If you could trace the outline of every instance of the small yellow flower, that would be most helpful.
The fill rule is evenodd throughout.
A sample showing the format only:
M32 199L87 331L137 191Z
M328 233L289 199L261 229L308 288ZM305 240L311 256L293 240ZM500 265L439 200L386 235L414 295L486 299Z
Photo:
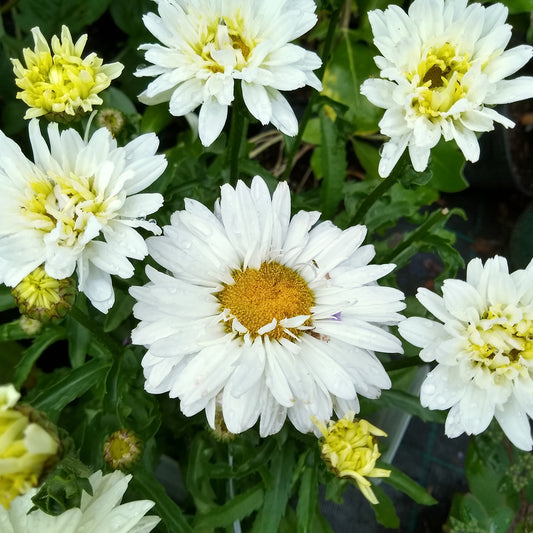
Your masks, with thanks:
M364 419L354 420L354 412L349 410L343 418L335 422L330 421L328 426L314 417L313 421L323 435L321 442L322 457L332 471L340 478L350 478L354 480L365 497L373 504L377 504L378 500L372 490L370 481L366 477L390 477L390 470L375 467L376 462L380 455L378 447L376 436L386 436L385 432L374 426Z
M115 470L127 470L135 464L139 459L142 453L143 444L133 431L126 429L120 429L111 434L104 444L103 453L104 459L109 466Z
M12 294L22 314L30 318L44 322L64 317L73 305L76 294L76 290L72 278L67 278L60 280L50 277L41 265L21 281L17 286L12 289Z
M40 477L48 463L53 461L58 452L58 441L39 425L30 421L29 416L22 410L15 407L20 395L11 384L0 386L0 504L9 509L12 500L38 484Z
M92 106L101 104L102 100L97 94L109 86L111 81L119 76L124 68L119 62L103 65L103 60L93 53L82 59L81 55L87 40L87 35L82 35L74 44L68 27L62 26L61 39L53 35L51 42L52 51L38 27L32 29L35 46L34 51L26 47L23 51L25 68L19 59L12 59L17 86L22 90L17 93L17 98L22 99L29 107L24 118L29 119L44 116L49 119L59 121L70 121L92 110Z

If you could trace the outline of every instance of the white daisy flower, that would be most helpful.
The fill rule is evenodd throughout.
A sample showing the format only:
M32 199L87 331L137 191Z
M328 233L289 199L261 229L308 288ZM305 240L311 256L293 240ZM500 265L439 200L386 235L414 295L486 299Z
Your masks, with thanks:
M31 499L37 491L36 489L16 498L8 511L0 505L0 530L4 533L110 533L119 532L123 533L148 533L153 530L160 520L158 516L143 516L153 507L154 502L146 499L120 504L132 476L124 474L118 471L103 476L101 470L89 476L89 480L93 492L92 496L83 491L81 499L80 507L70 509L57 516L49 515L40 510L31 511L34 505Z
M382 79L369 79L362 84L361 91L373 104L386 110L380 124L381 132L390 138L383 148L379 169L380 176L388 176L407 146L414 169L421 172L426 168L431 149L438 143L441 136L447 141L454 139L468 161L478 161L480 152L476 132L492 131L494 120L510 128L515 124L489 106L512 102L533 96L533 78L524 76L511 80L503 79L519 70L531 58L533 48L523 45L504 51L511 37L511 26L505 23L509 11L501 3L485 7L477 3L467 5L467 0L414 0L407 13L395 5L389 5L385 11L375 10L369 13L375 44L382 55L375 58Z
M13 287L43 263L46 274L56 279L63 279L77 273L79 290L85 293L96 308L105 313L113 305L114 295L110 274L126 278L132 277L134 269L128 258L143 259L148 252L144 240L134 228L143 227L154 233L161 232L156 224L145 220L145 216L155 212L162 204L162 196L154 193L137 194L157 179L166 167L165 156L155 154L158 147L158 138L153 134L141 135L124 147L119 147L106 128L99 129L86 143L73 128L60 132L56 123L48 126L50 149L41 134L37 120L31 120L29 132L35 163L29 161L15 143L0 132L0 210L0 282Z
M377 286L376 280L391 272L395 265L368 265L374 254L373 245L360 246L366 234L365 226L356 226L343 231L328 221L315 225L320 213L300 211L291 220L289 188L286 183L279 184L272 197L262 179L255 177L250 188L240 181L235 188L224 184L214 214L195 200L186 199L185 210L174 213L162 236L147 239L150 254L168 273L147 267L148 285L129 289L135 298L134 315L141 321L132 334L133 342L149 348L143 359L146 390L151 393L169 392L171 397L180 397L182 413L191 416L205 409L209 425L215 427L215 413L218 407L230 432L239 433L253 426L260 416L260 435L265 436L278 432L287 416L300 432L314 431L311 415L321 420L330 419L333 408L340 417L348 410L359 412L357 393L372 399L379 397L381 389L391 387L390 379L373 351L401 353L401 342L386 329L403 318L397 313L404 308L403 293L393 288Z
M218 137L226 121L228 109L234 98L234 81L240 80L245 104L252 115L265 125L270 122L285 134L295 136L298 130L297 120L292 109L280 91L293 90L308 85L321 91L321 83L312 71L320 67L321 61L317 55L289 42L308 32L317 22L313 0L250 0L246 2L239 0L157 0L159 16L151 12L142 18L147 28L162 44L144 44L140 48L146 50L145 59L153 65L138 70L135 75L157 77L138 98L145 104L155 104L169 101L170 114L181 117L201 105L199 116L199 135L202 143L207 147Z
M483 265L480 259L474 259L468 264L466 281L450 279L444 282L441 297L426 289L419 288L417 298L440 322L414 316L400 323L400 333L409 342L424 349L419 354L424 361L437 361L437 366L428 375L421 388L421 404L432 409L450 409L445 426L446 435L455 437L463 433L478 434L485 431L494 416L509 439L520 449L531 450L533 442L528 417L533 417L533 260L526 269L509 273L506 259L496 256Z

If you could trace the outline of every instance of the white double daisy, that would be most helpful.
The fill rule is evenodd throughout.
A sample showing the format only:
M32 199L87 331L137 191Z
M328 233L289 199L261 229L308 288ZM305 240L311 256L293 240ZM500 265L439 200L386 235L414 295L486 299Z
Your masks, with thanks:
M437 361L437 366L428 375L421 388L421 404L432 409L450 409L445 426L446 435L455 437L463 433L478 434L485 431L494 416L507 436L518 448L531 451L533 443L529 418L533 418L533 261L526 269L509 273L506 259L496 256L484 264L477 258L468 263L466 281L449 279L444 282L441 297L423 287L418 290L417 298L434 316L438 321L412 316L399 325L401 335L411 343L422 348L419 356L425 361Z
M239 433L253 426L260 416L259 430L262 437L279 431L287 416L300 432L313 431L312 415L321 420L329 420L334 409L340 417L350 410L359 412L357 394L376 399L382 390L390 387L390 379L373 351L401 353L401 343L385 327L397 323L404 305L401 290L377 285L376 280L389 273L395 265L368 265L374 255L373 245L361 246L366 234L365 226L352 227L343 231L329 222L316 223L320 213L301 211L291 218L289 189L286 183L280 183L271 197L264 180L256 176L250 188L240 181L235 188L224 184L214 214L195 200L186 200L185 210L174 213L162 236L148 238L149 253L168 273L147 267L148 285L129 289L136 300L134 315L141 321L132 334L133 342L149 348L143 359L146 390L151 393L169 392L171 397L179 397L183 413L189 417L205 409L209 424L214 428L216 410L220 410L229 432Z
M85 293L96 308L105 313L114 303L114 294L110 274L125 278L132 277L134 269L128 258L143 259L147 253L145 241L134 228L143 227L154 233L161 231L154 222L145 221L144 217L154 212L162 205L163 199L160 194L152 193L137 194L160 177L167 164L163 155L154 155L158 147L157 137L153 134L141 135L124 147L119 147L107 129L101 128L87 142L72 128L60 133L57 124L48 125L49 148L41 133L36 119L30 121L29 132L35 163L28 160L16 144L0 132L0 232L0 281L12 287L42 264L51 278L62 279L77 273L79 290Z
M292 90L309 85L321 91L321 83L312 71L322 65L318 55L290 42L307 32L316 24L315 5L312 0L251 0L244 2L237 0L156 0L159 14L149 13L142 18L147 28L162 44L144 44L140 48L146 50L145 59L153 65L139 69L135 75L157 77L138 98L145 104L169 102L170 113L176 116L184 115L201 106L199 114L199 135L203 145L208 146L218 137L226 122L228 107L234 99L235 80L240 80L244 102L251 114L263 124L271 123L285 134L295 136L298 130L298 123L291 107L280 91Z
M407 147L413 166L419 172L426 168L431 150L442 137L447 141L454 139L468 161L478 161L480 152L476 132L492 131L494 120L509 128L515 124L489 106L517 101L533 96L533 78L524 76L511 80L503 79L517 71L530 60L533 48L523 45L504 51L511 37L511 26L505 23L509 11L501 3L485 7L477 3L467 5L467 0L414 0L407 13L395 5L389 5L385 11L375 10L369 13L375 44L382 55L375 58L381 78L365 80L360 90L373 104L386 110L380 124L381 132L391 139L384 145L379 168L380 176L387 177Z

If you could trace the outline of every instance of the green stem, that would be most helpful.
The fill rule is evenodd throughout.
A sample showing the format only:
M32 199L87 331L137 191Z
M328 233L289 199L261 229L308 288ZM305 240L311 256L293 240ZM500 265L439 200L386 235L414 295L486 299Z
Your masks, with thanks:
M312 110L319 93L314 91L305 109L304 113L300 122L298 132L295 138L291 140L289 147L287 149L287 162L282 179L285 180L289 178L297 151L301 143L304 131L311 116ZM323 63L317 73L317 77L322 81L326 67L330 57L332 49L334 37L342 7L342 5L332 12L322 54Z
M75 304L70 310L69 314L73 319L90 332L92 337L99 345L109 358L114 359L120 352L121 354L123 349L120 344L108 335L104 333L102 327Z
M397 164L396 166L388 177L382 180L376 188L367 196L358 209L353 219L352 224L358 224L363 223L365 216L374 203L382 197L384 193L392 187L397 182L400 173L396 170L398 166Z
M226 156L226 164L230 171L230 184L236 185L239 175L239 161L242 147L247 137L248 121L244 113L244 102L242 97L242 93L240 85L236 83L235 88L235 98L232 107L231 123L227 149Z
M391 263L404 251L412 244L417 241L422 239L428 232L430 228L439 223L442 219L448 215L448 209L440 209L434 212L428 217L426 221L415 230L401 243L380 261L383 263Z

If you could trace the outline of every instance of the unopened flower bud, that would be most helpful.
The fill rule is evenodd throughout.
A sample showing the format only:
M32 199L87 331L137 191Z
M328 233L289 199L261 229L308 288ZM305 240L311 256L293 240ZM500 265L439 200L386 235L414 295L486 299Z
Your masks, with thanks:
M74 302L76 294L76 290L72 278L67 278L60 280L50 277L42 266L39 266L27 276L12 290L12 294L18 306L21 313L26 316L44 323L51 320L63 318L71 308Z
M125 124L125 120L124 116L122 112L116 109L112 108L106 108L99 111L96 118L98 125L106 128L110 131L113 136L115 136L121 131Z

